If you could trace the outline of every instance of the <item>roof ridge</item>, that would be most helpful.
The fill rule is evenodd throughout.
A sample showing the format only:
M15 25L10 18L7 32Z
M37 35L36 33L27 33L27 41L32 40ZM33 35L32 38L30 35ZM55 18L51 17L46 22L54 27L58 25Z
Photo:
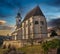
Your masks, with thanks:
M32 10L27 13L23 21L24 21L32 16L34 16L39 15L44 16L44 15L39 6L36 6L36 7L32 9Z

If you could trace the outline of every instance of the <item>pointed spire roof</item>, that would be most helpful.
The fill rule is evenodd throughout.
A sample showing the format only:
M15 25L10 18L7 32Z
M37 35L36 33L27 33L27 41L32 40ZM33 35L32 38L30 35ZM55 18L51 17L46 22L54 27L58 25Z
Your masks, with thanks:
M20 18L21 16L19 12L18 11L16 18Z
M34 8L25 16L24 21L32 16L36 16L41 15L39 16L44 16L44 15L41 10L39 6L37 6Z

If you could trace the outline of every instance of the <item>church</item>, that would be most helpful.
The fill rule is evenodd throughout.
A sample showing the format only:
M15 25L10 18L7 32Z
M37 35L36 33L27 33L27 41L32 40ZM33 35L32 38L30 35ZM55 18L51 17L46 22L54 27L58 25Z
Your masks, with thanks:
M47 37L47 23L46 19L39 6L37 6L34 8L29 12L28 12L23 20L21 20L22 18L20 13L17 14L16 19L16 28L14 32L12 34L12 39L17 40L27 40L31 38L37 41L38 40L39 40L43 39Z
M30 43L32 41L36 45L36 44L39 44L42 41L49 36L47 35L47 22L45 17L44 14L42 12L39 6L37 6L30 11L28 12L23 20L22 20L21 14L19 13L17 14L17 16L16 16L16 28L15 31L11 35L12 36L12 40L6 40L6 41L4 41L3 46L6 45L7 48L9 45L11 45L11 47L16 47L16 48L19 48L25 46L25 45L30 45L31 43ZM33 41L32 40L33 40Z

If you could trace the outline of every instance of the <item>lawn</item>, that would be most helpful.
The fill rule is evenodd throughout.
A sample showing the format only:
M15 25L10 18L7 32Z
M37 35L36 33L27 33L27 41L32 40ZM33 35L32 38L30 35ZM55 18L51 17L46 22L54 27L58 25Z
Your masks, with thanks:
M40 45L35 45L33 46L28 46L21 48L18 49L18 51L25 52L27 54L40 54L42 51L42 49Z
M35 45L31 46L27 46L17 49L17 52L25 52L25 54L40 54L42 51L42 49L40 45ZM8 50L9 49L4 49L0 48L0 54L2 54Z
M2 54L6 51L8 50L6 49L4 49L0 48L0 54Z

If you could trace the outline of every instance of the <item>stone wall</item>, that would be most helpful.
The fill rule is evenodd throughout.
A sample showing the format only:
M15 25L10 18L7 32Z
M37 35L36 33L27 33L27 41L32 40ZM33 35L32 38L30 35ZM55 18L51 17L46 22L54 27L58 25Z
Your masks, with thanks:
M10 47L14 47L18 48L23 47L23 45L21 41L4 41L3 46L5 45L7 49L10 44L12 46Z
M48 54L57 54L57 49L49 49Z

